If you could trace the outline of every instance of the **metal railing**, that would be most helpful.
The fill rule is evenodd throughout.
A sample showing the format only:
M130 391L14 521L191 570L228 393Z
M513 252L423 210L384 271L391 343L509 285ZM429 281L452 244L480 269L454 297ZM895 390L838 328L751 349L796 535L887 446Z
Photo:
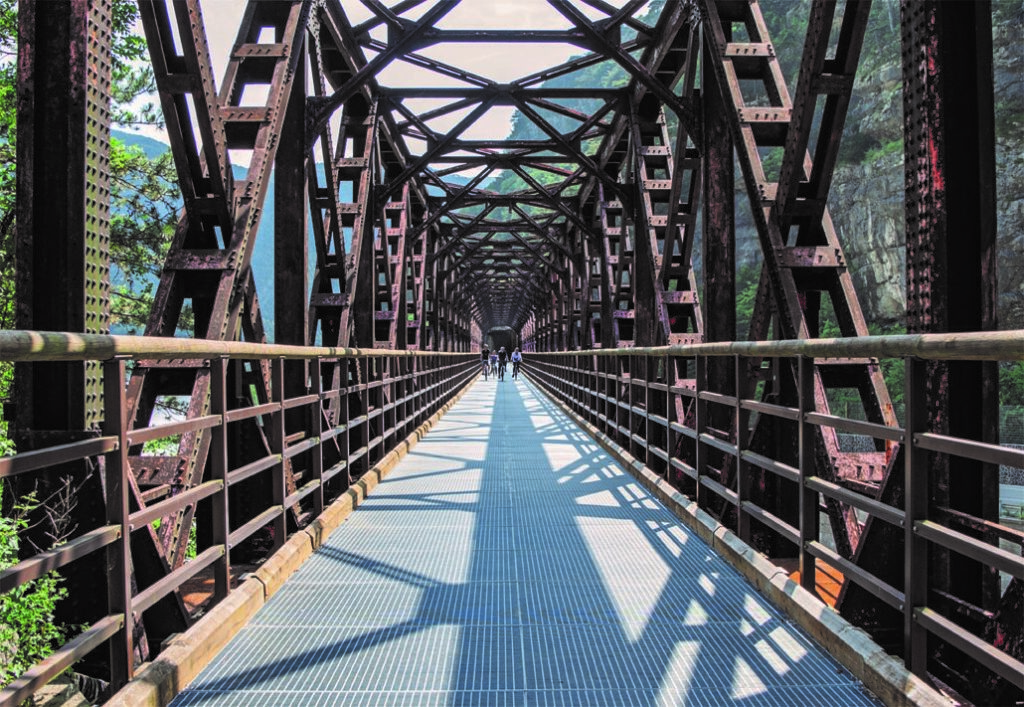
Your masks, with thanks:
M6 593L78 561L106 563L108 611L0 692L0 704L18 704L77 661L108 644L114 689L132 677L133 665L133 619L204 572L213 575L213 602L221 601L231 590L231 551L260 531L270 528L274 552L297 527L286 520L303 504L307 523L356 479L355 469L366 471L436 412L479 373L477 354L345 349L25 331L0 331L0 362L101 361L104 384L104 428L83 439L0 458L0 481L26 476L71 463L91 463L102 475L106 518L100 526L85 529L59 546L33 555L0 572L0 593ZM129 363L168 358L209 369L212 390L206 415L133 429L128 418L125 387ZM212 437L207 472L202 483L142 507L132 502L129 451L148 441L206 430ZM132 534L147 530L153 522L204 501L213 505L211 540L190 559L152 584L133 590ZM272 399L241 404L227 396L228 366L235 362L270 362ZM229 466L228 447L234 424L255 419L267 433L271 452L236 469ZM232 517L229 491L240 483L261 477L273 489L270 503L244 518ZM334 390L324 390L318 370L329 361L358 372ZM301 486L289 493L285 481L286 462L304 454L309 468ZM283 381L287 365L306 366L306 391L285 397ZM309 428L298 434L286 432L285 418L304 414ZM340 459L325 468L324 447L329 443L342 450ZM332 422L323 412L327 406L339 402L340 416ZM68 587L70 591L101 591L105 588Z
M1018 528L936 505L930 500L929 473L937 457L1024 469L1024 449L943 435L928 429L924 375L930 360L1024 361L1024 331L967 334L893 336L826 340L715 343L665 347L531 353L525 365L532 379L635 458L735 530L749 544L754 528L784 539L795 549L801 585L815 591L816 563L826 563L841 572L846 587L853 583L902 615L902 658L910 670L922 676L927 672L929 638L938 638L1019 688L1024 663L963 626L955 611L939 610L928 561L934 551L970 557L1016 582L1024 581L1024 533ZM902 428L815 411L815 363L863 358L903 360L906 419ZM851 556L842 556L821 532L821 518L830 502L854 513L862 529L875 520L888 525L903 542L902 569L895 581L877 576ZM825 477L816 464L815 427L834 433L870 438L886 457L902 493L880 493L880 486ZM791 453L776 456L746 447L757 416L782 422L780 429L794 434L783 444ZM754 370L776 378L785 364L796 383L796 404L779 404L745 376ZM731 367L734 395L706 389L708 366ZM753 478L771 478L772 488L788 494L790 506L770 509L771 493L750 493ZM678 370L693 372L682 382ZM714 454L719 468L710 466Z

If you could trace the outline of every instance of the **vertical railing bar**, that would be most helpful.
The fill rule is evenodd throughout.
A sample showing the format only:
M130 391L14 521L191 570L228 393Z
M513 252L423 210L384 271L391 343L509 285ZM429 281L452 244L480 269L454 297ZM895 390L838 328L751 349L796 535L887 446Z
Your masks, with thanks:
M804 356L799 356L797 364L798 370L798 405L799 411L798 432L799 484L799 531L800 535L799 558L800 584L809 591L814 592L816 584L816 560L808 550L809 542L817 540L818 522L818 493L807 488L807 478L813 475L815 431L812 424L807 421L807 415L815 410L814 395L814 360Z
M123 622L119 631L109 640L111 683L119 687L127 683L133 677L133 624L131 575L132 567L129 516L129 474L125 385L126 381L125 359L118 357L103 363L104 409L104 435L118 437L118 448L105 456L106 494L106 506L107 524L120 526L118 538L106 551L108 582L108 615L123 615Z
M643 358L644 382L644 401L643 405L646 412L646 416L643 423L644 427L644 435L647 442L647 446L645 452L645 463L648 468L652 467L655 456L652 451L653 447L652 441L653 437L651 424L651 404L650 387L651 379L654 375L651 363L651 355L644 353Z
M286 432L285 427L284 357L277 357L271 362L272 370L272 400L277 404L277 408L271 415L270 445L272 454L279 455L280 459L271 469L272 505L281 507L282 511L273 522L273 551L279 549L286 541L287 519L284 504L286 496L285 449Z
M635 365L636 357L631 353L626 355L625 359L627 372L627 391L626 399L627 407L625 419L626 423L626 434L624 440L620 431L620 443L622 443L623 448L632 452L634 448L632 436L634 427L634 417L633 408L635 401L635 391L634 393L636 365Z
M904 595L904 658L907 668L923 678L927 671L927 630L915 622L915 609L926 606L929 588L928 569L928 542L915 533L915 524L919 521L927 520L929 496L928 485L928 452L918 449L916 434L927 431L928 417L926 391L926 367L924 361L908 356L905 360L905 374L904 389L906 426L905 457Z
M224 416L227 411L227 367L230 363L226 357L219 357L210 360L211 378L211 414L222 416L220 423L212 429L210 454L211 478L222 483L221 488L212 498L211 526L212 544L222 547L224 555L214 563L214 601L218 602L227 596L230 591L230 551L229 540L230 529L228 475L228 432L227 423Z
M701 438L706 426L706 408L701 396L703 389L703 384L706 378L706 357L698 355L695 358L695 429L696 433L695 448L695 463L696 481L695 498L699 508L706 508L706 494L702 481L707 454Z
M338 435L341 454L345 462L346 488L352 484L351 461L351 441L350 426L349 397L351 366L350 358L342 358L337 362L342 372L340 383L341 390L339 394L338 418L336 425L342 427L342 432Z
M672 425L675 415L675 407L672 389L676 382L676 372L674 360L666 351L664 358L666 393L666 454L667 458L664 478L671 483L672 462L676 446L676 433Z
M736 433L736 445L735 468L737 497L738 501L737 516L737 533L741 540L749 543L751 539L751 517L744 507L749 495L749 482L747 468L742 459L742 455L745 447L749 416L749 412L743 409L742 403L747 386L744 377L744 371L743 358L739 355L734 355L734 389L735 393L734 422Z
M316 483L316 488L313 493L313 517L319 517L323 511L325 500L325 490L323 486L323 462L324 418L323 409L324 395L322 373L322 358L318 356L308 362L310 393L317 395L317 400L310 404L310 431L317 436L318 442L311 451L312 480Z

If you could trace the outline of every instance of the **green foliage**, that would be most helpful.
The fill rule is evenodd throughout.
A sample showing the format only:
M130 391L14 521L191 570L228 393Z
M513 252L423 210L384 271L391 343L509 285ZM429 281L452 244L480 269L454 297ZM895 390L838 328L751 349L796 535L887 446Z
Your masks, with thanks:
M838 155L839 162L846 164L858 164L863 162L870 151L880 149L881 145L877 139L871 135L855 130L848 134L844 135Z
M111 189L112 199L111 222L111 328L134 334L142 334L149 313L157 279L173 233L173 223L177 212L178 194L173 161L169 152L152 159L148 158L139 146L128 146L114 137L111 142Z
M864 162L872 162L894 153L902 152L903 148L903 141L901 137L890 141L885 144L867 151L864 157Z
M1000 363L999 379L1000 383L999 388L1001 404L1005 406L1024 406L1024 361L1004 362Z
M62 584L62 580L55 571L0 596L0 686L6 685L19 676L27 669L47 656L65 640L64 628L54 622L56 605L68 594ZM19 539L18 534L27 527L27 517L38 504L35 494L28 494L19 500L8 515L0 516L0 570L7 569L18 561Z
M736 280L736 339L741 341L747 339L756 299L760 270L759 265L747 264L740 267Z

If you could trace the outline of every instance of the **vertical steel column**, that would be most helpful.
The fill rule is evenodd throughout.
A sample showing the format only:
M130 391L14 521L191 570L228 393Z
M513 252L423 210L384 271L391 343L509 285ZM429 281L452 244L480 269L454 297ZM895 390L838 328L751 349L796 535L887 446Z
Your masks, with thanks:
M109 111L111 6L107 0L55 2L25 0L18 5L16 272L15 326L19 328L106 334L109 309ZM15 401L11 432L20 452L94 435L103 417L103 381L99 364L69 363L16 364L13 397ZM40 477L34 489L45 499L62 478L72 479L78 501L73 520L81 529L102 526L107 515L102 487L85 463L72 463L51 469ZM62 571L72 590L70 599L59 604L57 622L86 623L108 613L108 601L104 591L81 591L87 587L105 587L104 564L78 562ZM42 548L52 544L46 519L40 518L25 538ZM122 676L130 667L119 653L115 675ZM97 674L105 668L93 663L83 669ZM115 595L110 600L115 604L124 598ZM15 481L16 492L26 482Z
M72 0L62 3L27 0L19 6L17 117L17 270L15 319L17 328L106 334L109 315L109 174L111 5L108 0ZM66 437L66 430L80 431L97 425L102 419L102 377L98 366L77 362L19 365L16 372L15 436L21 450L33 447L47 436Z
M726 106L716 73L708 60L703 63L703 162L704 206L702 243L704 278L704 306L711 315L705 319L704 341L733 341L736 337L736 306L735 285L736 281L734 149ZM708 363L709 387L718 393L731 394L732 367L726 358L716 358Z
M308 294L309 239L307 231L306 180L306 160L311 158L305 147L306 68L305 51L301 42L291 49L300 55L288 97L285 115L277 141L279 146L274 159L274 343L301 345L307 344L309 303ZM285 388L293 395L305 387L297 375L288 375Z
M909 334L996 330L997 283L996 278L995 161L991 11L990 2L944 2L931 0L902 3L907 259L907 321ZM930 365L925 381L929 422L933 432L993 443L998 441L998 370L995 363L959 362ZM932 456L932 502L991 521L997 520L998 470L995 465ZM988 612L995 608L1000 585L995 570L955 553L939 553L931 569L937 587Z
M347 273L346 292L348 297L342 318L342 346L372 348L374 344L374 300L375 288L374 265L374 234L376 215L374 192L377 170L377 130L378 126L377 103L365 107L365 112L359 111L359 100L353 99L345 108L344 119L352 122L361 121L362 129L357 129L360 153L349 161L357 165L360 177L352 182L353 193L352 198L357 205L357 213L352 231L352 265Z

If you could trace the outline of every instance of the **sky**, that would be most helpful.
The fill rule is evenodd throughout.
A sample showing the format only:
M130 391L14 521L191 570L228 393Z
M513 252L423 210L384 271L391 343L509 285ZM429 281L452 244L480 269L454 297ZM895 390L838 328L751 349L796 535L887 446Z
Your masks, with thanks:
M507 82L561 62L583 51L575 47L551 44L499 45L480 44L453 44L433 47L421 51L432 58L460 66L499 82ZM461 4L446 16L439 25L442 29L564 29L569 23L543 0L464 0ZM205 0L202 5L215 79L219 89L246 0ZM445 85L444 77L396 62L384 70L379 77L381 83L388 86ZM471 139L504 138L510 133L513 110L507 106L491 109L464 137ZM340 0L352 24L358 24L371 15L359 0ZM430 125L436 129L443 130L459 119L459 114ZM405 16L411 19L433 6L435 2L427 2ZM149 136L168 142L160 131L143 131ZM386 39L386 30L382 26L373 33L376 38ZM610 4L622 5L622 0Z

